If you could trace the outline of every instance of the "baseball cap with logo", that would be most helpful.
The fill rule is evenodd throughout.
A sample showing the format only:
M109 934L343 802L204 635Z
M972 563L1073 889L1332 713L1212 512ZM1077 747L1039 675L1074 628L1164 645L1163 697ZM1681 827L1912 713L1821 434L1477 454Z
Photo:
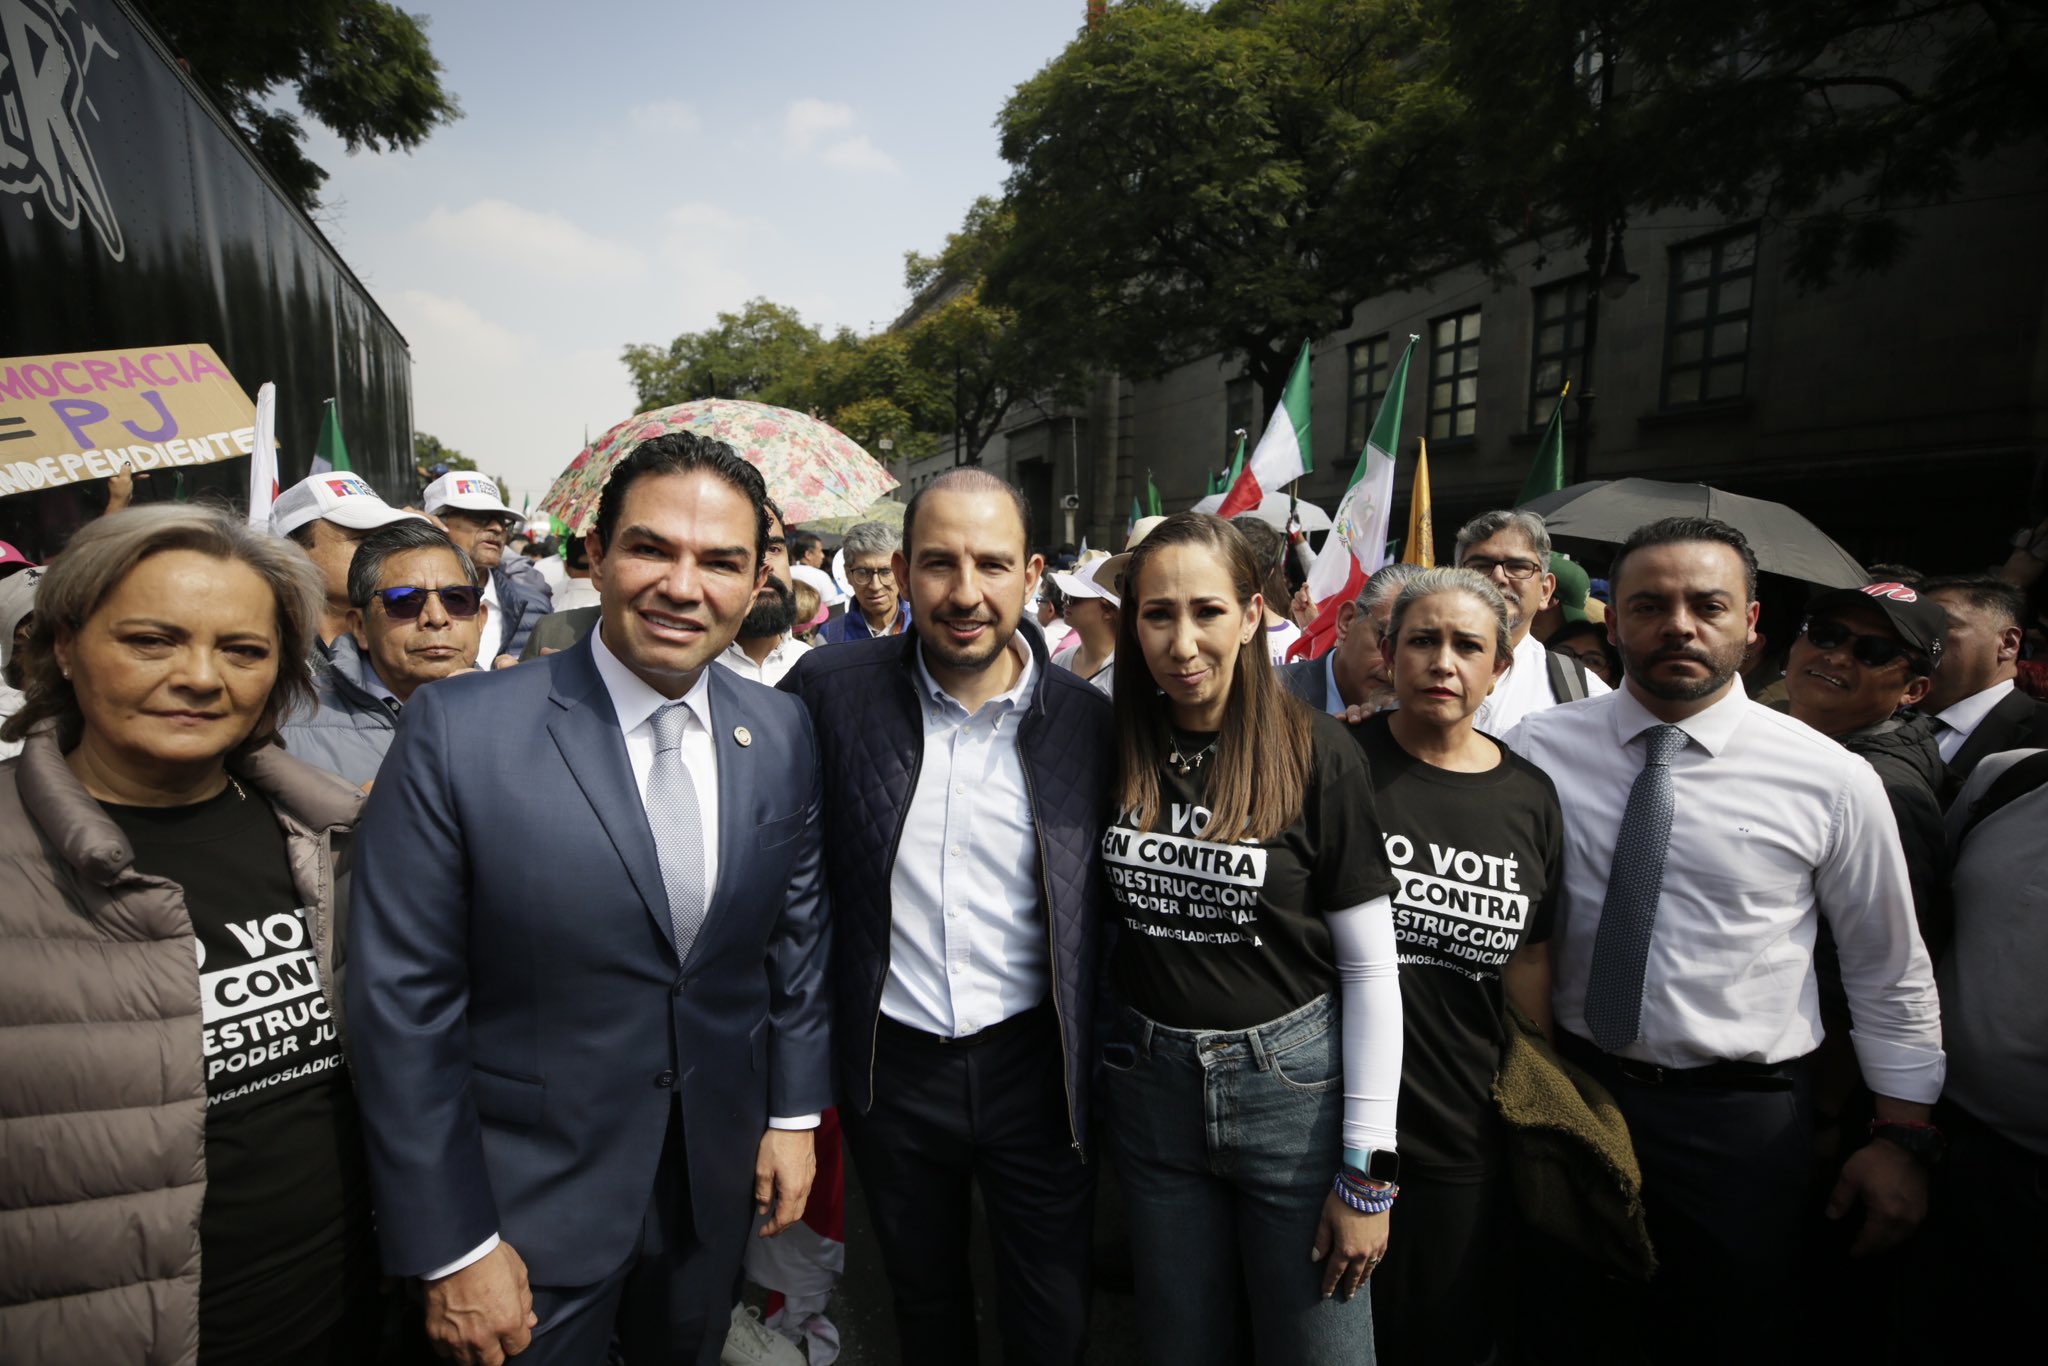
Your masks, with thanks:
M1839 589L1818 596L1807 605L1809 617L1825 615L1830 609L1838 610L1843 604L1862 600L1874 605L1885 617L1900 643L1920 654L1931 668L1939 666L1945 645L1946 615L1942 607L1911 586L1896 582L1875 582L1853 589Z
M274 534L284 537L316 520L326 520L348 529L366 531L411 518L419 518L419 514L391 507L361 477L345 471L313 474L279 495L271 507L271 528Z
M502 502L497 484L488 476L469 471L453 471L429 483L422 496L422 504L429 513L438 513L446 509L493 514L506 518L518 518L519 514Z
M35 563L10 543L0 540L0 574L12 573L28 567L33 567Z

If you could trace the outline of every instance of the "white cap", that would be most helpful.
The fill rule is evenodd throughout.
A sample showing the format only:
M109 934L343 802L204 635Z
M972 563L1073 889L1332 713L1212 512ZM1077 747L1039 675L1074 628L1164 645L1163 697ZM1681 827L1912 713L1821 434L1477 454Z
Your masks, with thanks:
M271 506L271 528L274 534L284 537L316 520L327 520L347 529L366 531L411 518L419 518L419 514L391 507L362 478L350 472L327 472L309 476L279 495Z
M846 601L847 597L827 571L804 564L792 564L791 573L797 581L809 584L818 594L822 605L826 607L837 605Z
M1063 594L1070 599L1092 598L1106 600L1112 607L1121 607L1120 598L1110 587L1096 582L1102 566L1111 563L1111 556L1101 555L1079 565L1072 572L1056 571L1049 576Z
M429 513L438 513L446 509L493 514L512 519L520 518L520 514L502 502L497 484L489 476L471 471L456 471L445 475L428 485L422 496L422 504Z

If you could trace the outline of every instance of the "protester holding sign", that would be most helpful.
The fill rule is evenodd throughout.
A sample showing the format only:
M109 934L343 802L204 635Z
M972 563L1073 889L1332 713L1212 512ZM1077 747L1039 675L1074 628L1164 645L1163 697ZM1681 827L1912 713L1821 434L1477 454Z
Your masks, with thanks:
M1562 817L1555 789L1543 773L1473 726L1478 707L1513 660L1510 610L1493 583L1467 569L1420 570L1394 601L1382 648L1400 704L1353 729L1368 761L1397 887L1392 899L1400 962L1404 1038L1401 1092L1403 1191L1399 1234L1375 1280L1376 1343L1390 1361L1468 1363L1493 1359L1500 1336L1509 1213L1504 1129L1491 1096L1504 1042L1503 996L1547 1032L1550 1016L1549 938L1562 851Z
M34 631L24 650L26 704L0 731L26 746L0 773L0 1023L0 1268L0 1360L75 1366L154 1361L229 1363L349 1364L373 1359L377 1285L358 1111L341 1052L334 949L360 795L349 784L289 757L272 743L280 717L311 696L308 657L320 606L319 575L297 550L235 519L191 506L134 509L81 530L38 585Z
M1241 532L1211 515L1184 513L1166 520L1131 554L1115 659L1121 818L1104 836L1104 857L1122 917L1112 970L1123 1005L1105 1052L1104 1091L1128 1196L1145 1361L1190 1366L1234 1360L1236 1304L1247 1300L1258 1359L1309 1366L1374 1360L1369 1298L1359 1293L1385 1252L1398 1163L1393 1150L1402 1032L1388 872L1368 772L1338 721L1312 711L1282 690L1266 654L1259 569Z

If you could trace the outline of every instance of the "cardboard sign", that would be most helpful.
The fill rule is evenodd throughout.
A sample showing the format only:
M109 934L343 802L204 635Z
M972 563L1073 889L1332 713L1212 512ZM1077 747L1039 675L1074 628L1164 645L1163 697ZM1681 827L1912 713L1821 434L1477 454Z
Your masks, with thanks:
M255 406L208 345L181 344L154 348L0 359L0 497L111 476L123 465L137 471L216 462L250 454L255 446Z

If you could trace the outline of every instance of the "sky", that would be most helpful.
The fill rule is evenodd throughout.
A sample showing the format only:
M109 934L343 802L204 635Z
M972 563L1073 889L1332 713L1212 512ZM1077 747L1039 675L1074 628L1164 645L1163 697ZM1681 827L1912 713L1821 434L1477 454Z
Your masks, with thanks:
M901 277L904 251L938 249L976 195L998 193L1005 174L993 122L1011 91L1060 52L1085 22L1085 0L578 0L399 0L428 21L428 38L464 115L412 153L356 153L309 120L308 154L331 173L317 221L410 343L415 424L508 480L511 505L541 494L584 444L636 408L620 349L703 329L757 295L791 306L821 329L884 327L909 302Z

